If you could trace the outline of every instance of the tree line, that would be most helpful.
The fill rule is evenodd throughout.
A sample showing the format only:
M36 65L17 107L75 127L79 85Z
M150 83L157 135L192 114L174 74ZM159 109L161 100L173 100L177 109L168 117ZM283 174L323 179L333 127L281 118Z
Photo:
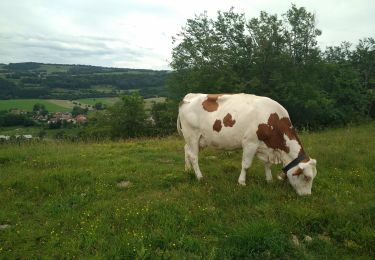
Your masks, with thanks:
M375 117L375 96L374 92L375 80L375 42L373 38L362 39L354 46L350 43L344 42L338 46L332 46L322 50L317 43L317 39L323 32L316 27L316 16L304 8L293 5L288 11L280 16L261 12L259 17L247 19L243 13L236 13L233 8L226 12L218 12L216 19L209 18L206 12L188 20L185 26L174 38L171 67L173 68L168 84L171 97L175 100L181 99L188 92L216 93L234 93L241 92L267 96L277 101L287 108L295 125L299 127L306 127L315 129L330 126L336 126Z
M134 69L109 68L93 66L77 65L57 65L28 62L26 63L12 63L8 65L2 65L0 69L0 99L29 98L80 99L78 98L108 97L117 96L121 93L128 91L138 90L145 98L163 95L166 95L165 81L168 75L168 71L158 71Z

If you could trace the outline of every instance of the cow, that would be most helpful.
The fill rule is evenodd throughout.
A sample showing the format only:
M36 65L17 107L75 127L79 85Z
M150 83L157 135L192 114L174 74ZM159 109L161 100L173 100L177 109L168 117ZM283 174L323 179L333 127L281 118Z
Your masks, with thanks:
M304 150L295 130L292 125L287 110L277 102L267 97L241 93L237 94L212 94L188 93L180 103L177 121L177 131L183 136L186 143L184 147L185 155L185 170L193 169L198 180L203 177L198 162L198 153L200 148L209 147L226 150L243 149L242 168L237 182L241 185L246 185L246 171L251 165L255 155L264 162L266 181L272 181L271 164L283 164L283 171L278 178L287 179L299 195L310 195L313 181L317 173L316 166L316 160L309 157Z

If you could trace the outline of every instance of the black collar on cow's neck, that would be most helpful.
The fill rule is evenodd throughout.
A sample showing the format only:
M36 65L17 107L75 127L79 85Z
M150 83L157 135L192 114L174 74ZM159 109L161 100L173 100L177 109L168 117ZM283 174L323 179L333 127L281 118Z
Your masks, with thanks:
M282 170L286 175L288 171L292 168L298 165L299 163L308 158L305 153L301 153L297 158L292 161L283 168L282 169Z

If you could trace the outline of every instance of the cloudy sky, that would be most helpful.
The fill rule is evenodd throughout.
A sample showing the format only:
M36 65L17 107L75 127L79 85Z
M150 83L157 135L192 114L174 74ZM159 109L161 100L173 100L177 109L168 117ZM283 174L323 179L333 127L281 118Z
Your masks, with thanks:
M0 63L33 61L38 62L68 64L82 64L117 67L156 69L169 69L169 63L171 59L172 39L181 29L185 24L187 19L192 18L197 14L207 11L209 16L215 17L218 10L227 11L232 5L237 13L245 13L247 18L257 17L262 10L272 14L283 14L290 8L292 2L300 6L306 7L308 11L315 13L317 18L317 27L324 32L319 38L319 45L323 48L330 45L337 45L344 40L355 43L362 37L375 37L375 0L297 0L293 1L271 0L215 0L211 1L199 0L180 1L174 0L23 0L0 0Z

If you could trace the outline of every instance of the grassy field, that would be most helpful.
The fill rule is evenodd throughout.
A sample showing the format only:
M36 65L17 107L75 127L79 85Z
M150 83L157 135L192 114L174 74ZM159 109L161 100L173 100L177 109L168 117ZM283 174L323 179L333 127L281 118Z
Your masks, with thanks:
M51 129L40 127L35 126L33 127L24 127L20 126L16 127L17 126L13 127L0 127L0 135L6 135L10 136L21 135L32 135L33 137L37 137L42 130L46 133L45 134L44 138L48 139L49 138L54 138L55 134L63 132L66 136L76 136L78 132L82 131L82 128L78 127L74 128L69 128Z
M19 109L27 111L32 111L33 107L36 103L40 103L45 105L46 109L50 112L70 112L76 104L69 100L44 99L13 99L9 100L0 100L0 110ZM119 97L110 97L106 98L93 98L79 99L74 101L82 105L80 106L90 105L92 106L100 102L108 106L112 105L116 102L119 101ZM166 98L161 97L157 98L153 98L145 99L145 108L149 110L154 102L164 102Z
M352 258L375 259L375 195L374 191L375 155L375 123L358 126L301 135L305 150L318 160L318 175L314 182L312 196L298 197L289 184L275 180L271 184L266 183L262 165L257 159L250 169L246 187L237 186L242 152L221 152L207 149L201 152L200 163L204 178L202 182L197 182L193 174L184 172L183 145L181 138L147 139L113 142L91 143L43 142L0 145L0 258L88 258L133 259L137 258L208 259L248 258L265 259L348 259ZM275 174L281 167L274 167ZM117 187L122 181L125 187Z
M119 99L118 97L113 97L115 98L93 98L79 99L75 101L83 104L92 105L92 106L99 102L105 105L112 105L116 102L120 100Z
M71 107L66 105L62 102L57 101L59 100L36 99L13 99L9 100L0 100L0 110L19 109L27 111L32 111L33 107L36 103L40 103L44 105L49 112L65 112L70 111L73 109Z

